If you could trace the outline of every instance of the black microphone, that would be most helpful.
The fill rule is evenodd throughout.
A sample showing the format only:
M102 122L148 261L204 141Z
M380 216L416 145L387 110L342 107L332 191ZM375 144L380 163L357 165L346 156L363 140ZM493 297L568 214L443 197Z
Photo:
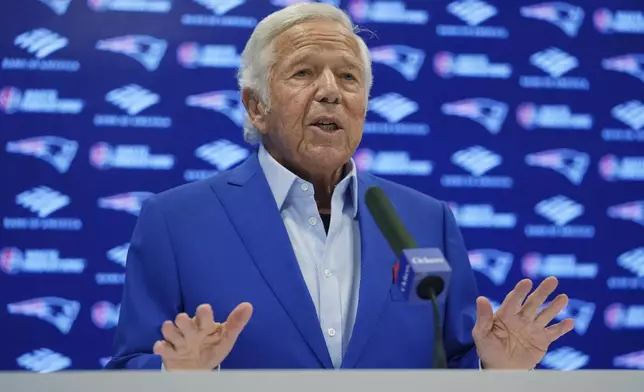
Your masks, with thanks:
M447 362L444 344L437 298L444 290L452 271L439 248L418 248L417 244L400 219L389 199L380 187L370 187L365 193L365 202L378 227L394 252L398 259L394 268L394 282L399 288L405 299L412 302L431 301L433 309L434 321L434 344L433 367L441 369L447 368Z

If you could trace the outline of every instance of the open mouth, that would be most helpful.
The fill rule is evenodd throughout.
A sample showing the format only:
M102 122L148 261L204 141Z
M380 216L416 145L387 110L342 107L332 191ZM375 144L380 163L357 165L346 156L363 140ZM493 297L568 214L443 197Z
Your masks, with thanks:
M319 128L324 131L331 132L338 130L340 127L337 123L332 121L322 120L323 121L318 121L311 124L312 125Z

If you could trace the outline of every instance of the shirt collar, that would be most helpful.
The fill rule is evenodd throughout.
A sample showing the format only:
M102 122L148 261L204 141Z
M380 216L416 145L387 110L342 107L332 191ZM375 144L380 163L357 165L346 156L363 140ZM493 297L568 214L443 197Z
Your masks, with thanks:
M291 188L295 182L300 182L310 184L290 171L274 159L265 148L261 142L258 152L258 160L267 180L278 207L281 210L289 194ZM355 161L351 158L349 164L351 168L347 175L345 165L345 175L336 187L335 191L341 192L343 194L350 192L350 199L347 195L346 199L349 199L353 205L353 218L357 217L358 205L358 185Z

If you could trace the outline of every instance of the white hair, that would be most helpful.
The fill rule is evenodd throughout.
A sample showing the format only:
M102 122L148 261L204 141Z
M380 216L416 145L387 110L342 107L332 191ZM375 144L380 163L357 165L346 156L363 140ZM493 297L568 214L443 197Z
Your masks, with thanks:
M244 88L248 88L256 93L266 107L270 107L269 80L269 73L276 60L274 44L274 39L281 33L295 25L313 19L325 19L338 22L354 35L359 47L361 60L364 66L366 91L367 99L369 94L373 80L369 50L363 39L357 35L359 30L344 11L330 4L318 3L297 3L270 14L257 25L247 43L241 56L241 64L237 76L240 93ZM256 146L261 140L261 135L251 122L247 112L245 113L243 129L244 141Z

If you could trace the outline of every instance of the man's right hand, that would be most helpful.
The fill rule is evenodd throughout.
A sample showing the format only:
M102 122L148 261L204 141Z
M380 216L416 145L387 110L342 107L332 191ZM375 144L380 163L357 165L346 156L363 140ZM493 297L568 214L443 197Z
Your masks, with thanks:
M232 349L239 335L250 319L254 308L248 303L242 303L235 308L224 323L215 323L213 311L210 305L203 304L198 307L195 315L192 319L185 313L178 314L174 321L164 321L162 328L162 333L165 340L157 341L154 345L153 352L162 357L164 368L169 371L178 370L213 370L225 359Z

